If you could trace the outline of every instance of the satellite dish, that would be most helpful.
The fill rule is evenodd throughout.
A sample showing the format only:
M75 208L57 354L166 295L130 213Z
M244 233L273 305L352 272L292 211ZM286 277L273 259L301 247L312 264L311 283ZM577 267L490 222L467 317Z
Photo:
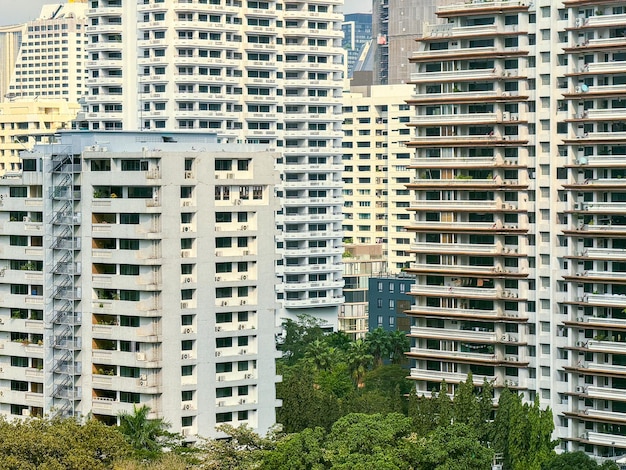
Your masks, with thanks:
M589 90L589 86L586 84L582 84L581 87L581 91L584 92L588 92Z

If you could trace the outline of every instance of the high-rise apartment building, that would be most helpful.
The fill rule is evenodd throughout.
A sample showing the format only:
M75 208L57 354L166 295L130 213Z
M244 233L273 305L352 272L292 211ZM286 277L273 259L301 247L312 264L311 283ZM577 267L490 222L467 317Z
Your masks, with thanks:
M7 98L5 96L8 92L9 85L19 51L24 25L0 26L0 103L4 102Z
M44 5L38 18L25 24L0 31L0 84L4 100L0 104L0 173L20 169L19 152L31 149L35 143L45 141L60 128L68 128L80 109L77 101L85 92L84 83L86 74L85 65L85 3L72 3Z
M337 310L342 301L341 258L341 98L344 73L341 24L343 19L341 0L282 1L200 0L123 2L119 0L90 0L88 9L87 118L91 130L205 130L219 134L223 141L260 143L282 152L278 164L282 177L278 191L283 207L278 222L278 246L282 257L277 267L281 281L277 294L283 308L282 315L293 315L306 311L336 326Z
M379 85L409 83L410 79L411 68L408 62L408 58L416 48L415 40L422 34L423 23L432 23L435 19L435 10L438 6L455 0L372 0L372 27L374 51L374 67L373 84Z
M26 100L43 99L61 99L74 103L86 93L84 82L86 75L85 30L86 22L85 17L86 3L69 3L44 5L38 18L25 24L20 48L7 93L10 99Z
M415 262L409 271L415 274L412 338L412 375L420 392L427 392L444 378L452 389L471 371L478 385L487 377L499 389L507 385L531 400L538 396L542 407L549 405L555 413L556 433L564 450L582 450L602 458L621 454L626 448L626 333L626 221L623 208L626 161L625 106L622 98L626 84L626 10L623 2L579 0L555 2L549 0L484 2L475 0L439 8L437 15L448 23L426 28L411 62L416 65L411 79L416 88L410 102L415 108L412 137L414 180L409 186L416 196L412 203Z
M342 46L345 50L347 54L347 77L351 78L355 66L362 52L365 45L371 41L372 37L372 13L354 13L345 15L345 19L342 25L343 37Z
M275 298L262 293L275 291L275 215L278 207L273 189L279 178L272 165L278 155L258 145L238 144L220 145L213 134L151 133L80 133L63 133L58 143L36 147L35 152L23 154L23 173L0 179L1 261L0 292L0 413L8 417L30 415L90 416L114 425L120 412L132 412L134 406L150 406L150 417L165 418L174 430L188 437L216 435L215 426L221 423L246 424L264 433L275 421Z
M410 169L411 151L405 145L411 138L408 125L411 118L411 107L405 102L412 89L411 84L382 86L352 86L349 93L344 93L343 108L343 175L344 219L343 226L344 240L347 245L377 244L382 246L384 258L388 261L388 271L395 273L408 266L412 256L409 252L411 237L406 228L410 221L409 207L412 195L405 185L411 181L414 172Z

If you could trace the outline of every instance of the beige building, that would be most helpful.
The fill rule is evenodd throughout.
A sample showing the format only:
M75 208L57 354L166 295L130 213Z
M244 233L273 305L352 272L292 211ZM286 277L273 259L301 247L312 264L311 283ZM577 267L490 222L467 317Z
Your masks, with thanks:
M77 104L62 100L39 100L37 101L17 101L0 103L0 174L9 171L19 170L21 166L19 155L20 151L29 150L37 143L46 142L57 130L71 127L71 122L76 116L81 107Z
M381 245L351 245L346 248L343 259L343 276L345 283L343 291L346 299L339 312L339 329L349 335L354 339L364 338L368 331L368 321L369 311L368 306L369 286L369 279L373 276L380 275L387 272L387 261L383 258Z
M16 61L19 51L20 44L25 26L21 25L0 26L0 103L4 102L7 98L10 80L14 70Z
M405 145L410 139L409 123L411 114L410 108L405 101L413 88L409 85L351 87L349 94L344 92L343 107L344 124L343 157L344 241L347 245L377 244L382 246L382 254L388 262L388 271L396 273L406 266L411 258L408 252L411 237L405 228L410 221L410 214L407 210L411 199L410 191L404 186L411 181L412 172L409 168L411 152Z

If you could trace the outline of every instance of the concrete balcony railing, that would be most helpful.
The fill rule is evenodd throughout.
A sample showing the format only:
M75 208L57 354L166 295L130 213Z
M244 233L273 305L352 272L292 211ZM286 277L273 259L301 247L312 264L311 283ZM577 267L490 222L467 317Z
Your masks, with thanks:
M435 123L495 123L503 118L502 113L466 113L462 114L450 114L428 115L419 115L411 118L410 124L415 125L427 125Z
M417 201L411 201L410 206L411 209L433 209L431 210L439 209L448 211L475 209L479 206L481 210L487 210L506 209L510 206L507 204L502 208L502 204L495 201L490 201L448 200L421 200Z
M626 22L626 14L604 14L602 15L595 15L584 19L583 25L587 27L596 28L602 27L619 26L623 26Z
M626 307L626 295L597 294L586 294L582 299L583 301L588 302L593 304L606 305L622 306Z
M626 61L613 61L611 62L600 62L587 64L582 67L579 71L583 73L587 72L596 74L623 71L626 66Z
M464 70L446 71L436 72L412 73L410 77L411 82L416 83L426 83L456 80L475 80L496 79L502 76L496 69L478 69L472 70L466 69Z
M468 330L437 328L411 327L410 337L433 338L445 340L478 342L479 343L493 343L497 341L498 336L494 331Z
M435 243L420 242L411 244L411 250L420 252L421 253L435 253L439 254L446 253L455 253L459 252L472 254L495 255L502 253L502 249L494 245L473 244L463 243L454 243L450 244L444 243Z
M626 354L626 342L605 341L589 340L587 344L587 348L590 351L607 353L612 354Z
M526 0L499 0L488 2L483 1L485 0L471 0L464 3L460 2L452 5L441 6L437 9L438 13L443 13L456 11L465 12L469 12L475 9L494 8L500 8L525 6L529 5Z
M410 378L418 380L422 380L431 381L435 380L439 381L444 380L448 383L458 383L467 380L467 373L434 371L411 368ZM477 375L473 375L473 381L476 386L481 386L485 379L489 382L494 382L495 378L491 376Z
M411 294L437 296L439 295L443 297L451 296L456 297L481 298L491 299L500 298L508 298L517 296L517 292L508 290L504 291L500 289L469 287L418 285L414 284L411 288Z
M609 388L605 387L591 386L591 385L585 387L587 395L591 398L601 399L608 400L623 400L626 393L626 390L622 389Z
M414 347L410 349L409 355L417 355L431 357L453 362L456 359L460 359L464 362L483 362L492 363L499 362L496 354L486 354L457 351L434 350L430 349Z

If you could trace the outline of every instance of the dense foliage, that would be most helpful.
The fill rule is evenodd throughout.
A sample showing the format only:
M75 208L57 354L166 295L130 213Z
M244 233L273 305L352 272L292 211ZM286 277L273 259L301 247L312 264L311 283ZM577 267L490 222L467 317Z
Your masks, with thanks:
M402 353L409 347L403 335L374 330L364 340L352 341L343 333L326 334L315 320L304 316L298 322L286 322L284 340L281 345L285 357L278 364L284 380L277 389L284 406L279 412L279 426L266 436L260 436L248 428L223 425L218 429L229 439L199 441L193 448L184 447L180 436L167 432L169 424L160 419L148 419L150 410L146 407L135 408L133 414L120 414L120 427L108 427L94 420L85 421L34 418L9 422L0 419L0 468L20 470L43 469L181 470L192 469L217 470L473 470L490 469L496 454L506 470L618 470L614 462L606 462L601 466L581 452L556 455L551 437L554 426L551 410L540 410L538 403L524 403L518 394L508 389L502 390L495 408L491 383L474 384L471 374L457 387L453 396L448 395L448 385L444 382L428 396L418 396L401 363Z

